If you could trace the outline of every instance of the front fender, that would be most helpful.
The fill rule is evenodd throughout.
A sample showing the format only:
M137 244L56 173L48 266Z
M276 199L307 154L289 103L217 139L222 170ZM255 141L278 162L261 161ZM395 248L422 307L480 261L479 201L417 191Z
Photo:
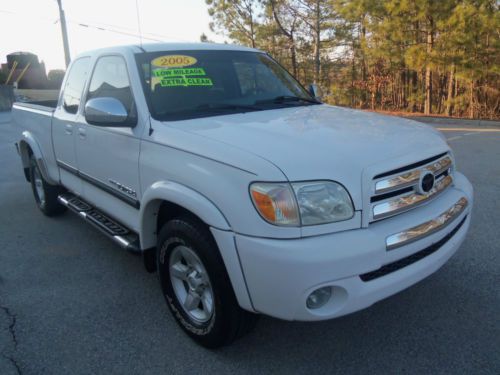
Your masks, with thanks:
M142 249L148 249L156 246L157 240L157 215L162 202L167 201L180 206L196 215L209 226L217 244L239 304L243 308L250 311L254 311L244 278L238 256L233 233L230 224L220 210L209 199L198 192L184 185L174 182L162 181L155 183L145 191L141 202L140 217L140 240Z
M165 201L176 204L193 213L209 226L222 230L231 230L230 224L220 210L209 199L198 192L179 183L168 181L159 181L150 186L144 193L141 201L140 218L140 233L141 249L147 249L156 246L157 238L157 214L160 207L161 203Z
M38 143L35 139L33 135L28 131L23 131L19 143L19 153L22 161L23 167L25 169L30 167L30 159L29 150L30 148L35 158L36 162L43 177L49 184L56 185L59 183L51 178L46 167L45 160L40 147Z

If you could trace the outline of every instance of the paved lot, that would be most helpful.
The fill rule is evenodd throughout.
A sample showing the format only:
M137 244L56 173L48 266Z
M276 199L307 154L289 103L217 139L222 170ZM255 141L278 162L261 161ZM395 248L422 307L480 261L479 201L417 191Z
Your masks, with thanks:
M19 161L13 146L14 134L9 125L0 120L0 374L7 374L174 373L361 373L401 373L500 374L500 132L479 132L461 129L459 125L442 126L456 153L459 168L472 180L476 190L476 203L471 231L461 250L437 273L419 284L368 309L336 320L312 324L286 322L263 317L253 333L229 347L213 352L198 347L183 334L168 313L155 276L144 272L140 257L126 253L72 214L53 219L45 218L35 207L29 185L24 182Z

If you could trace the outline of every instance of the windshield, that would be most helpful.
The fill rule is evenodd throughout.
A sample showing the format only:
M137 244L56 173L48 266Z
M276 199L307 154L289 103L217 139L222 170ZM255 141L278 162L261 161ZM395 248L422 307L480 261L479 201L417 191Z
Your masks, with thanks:
M310 105L319 103L283 68L266 54L255 52L191 50L189 51L169 51L138 54L136 57L146 97L153 117L159 120L176 120L278 108L287 106Z

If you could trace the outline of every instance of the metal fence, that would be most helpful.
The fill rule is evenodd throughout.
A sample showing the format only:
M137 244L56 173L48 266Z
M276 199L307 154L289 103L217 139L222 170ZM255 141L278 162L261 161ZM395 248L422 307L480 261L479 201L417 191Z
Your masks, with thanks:
M10 110L14 101L14 95L13 86L9 85L0 85L0 112L2 111L6 111Z

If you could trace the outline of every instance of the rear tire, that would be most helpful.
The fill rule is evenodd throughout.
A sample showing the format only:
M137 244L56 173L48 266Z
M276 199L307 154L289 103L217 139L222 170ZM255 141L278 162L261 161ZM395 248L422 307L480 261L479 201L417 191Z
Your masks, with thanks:
M169 308L180 327L194 340L199 344L207 348L217 348L228 344L242 336L254 327L258 316L241 309L237 301L222 259L215 242L206 226L191 216L184 216L168 221L159 232L157 251L157 267L162 290Z
M50 185L43 177L33 155L30 155L30 165L29 169L30 177L30 181L35 200L38 207L45 216L55 216L61 214L66 211L66 207L58 202L57 197L65 190L60 186Z

